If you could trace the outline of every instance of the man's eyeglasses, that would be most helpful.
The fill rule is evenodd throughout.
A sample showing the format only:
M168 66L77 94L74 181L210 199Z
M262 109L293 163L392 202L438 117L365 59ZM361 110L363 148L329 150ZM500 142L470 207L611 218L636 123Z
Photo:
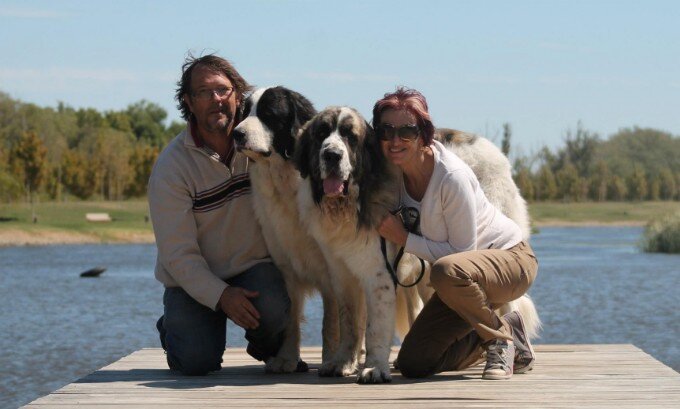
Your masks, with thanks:
M192 96L196 99L206 101L212 99L214 94L221 98L226 98L230 96L234 89L235 88L229 87L221 87L214 89L203 89L192 93Z
M413 124L409 124L401 126L397 128L390 124L381 124L377 127L376 131L378 138L383 141L391 141L396 135L403 141L409 142L414 140L420 135L420 130L418 126Z

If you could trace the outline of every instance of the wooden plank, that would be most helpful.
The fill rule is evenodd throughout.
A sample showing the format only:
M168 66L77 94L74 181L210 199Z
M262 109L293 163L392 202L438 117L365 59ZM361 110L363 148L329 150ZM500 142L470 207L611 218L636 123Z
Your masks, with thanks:
M398 371L393 371L393 383L378 385L357 385L354 378L320 378L316 374L321 358L321 348L304 348L301 355L311 366L310 373L281 375L263 374L263 365L253 360L240 348L228 348L224 354L223 370L203 377L185 377L167 370L164 354L161 349L141 349L83 378L31 403L26 407L108 407L112 406L164 408L185 407L343 407L369 405L373 407L396 407L525 408L530 407L553 408L589 407L636 408L676 407L680 401L680 375L632 345L538 345L536 368L528 374L518 375L507 381L485 381L481 379L482 365L459 372L448 372L425 379L415 380L402 377ZM396 348L392 353L392 360L396 355Z

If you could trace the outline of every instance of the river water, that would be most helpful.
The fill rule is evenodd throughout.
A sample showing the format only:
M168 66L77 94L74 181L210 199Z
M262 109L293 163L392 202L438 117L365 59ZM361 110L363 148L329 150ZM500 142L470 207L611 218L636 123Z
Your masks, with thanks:
M140 348L160 346L154 326L156 320L162 312L162 286L152 278L156 252L155 245L69 245L0 248L0 407L17 407L59 388ZM539 261L539 275L530 292L536 303L544 325L541 337L536 343L632 343L674 369L680 372L680 328L677 307L680 301L680 255L645 254L636 247L643 229L632 227L545 227L531 239ZM307 303L303 339L303 345L320 345L321 304L317 296ZM230 323L228 329L228 346L245 346L242 330ZM100 265L108 270L98 279L79 278L80 271Z

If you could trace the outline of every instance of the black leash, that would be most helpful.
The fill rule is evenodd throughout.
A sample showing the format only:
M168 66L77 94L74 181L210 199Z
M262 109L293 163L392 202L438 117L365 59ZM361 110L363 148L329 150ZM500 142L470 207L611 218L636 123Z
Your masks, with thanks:
M418 284L424 276L425 270L425 264L424 260L418 257L421 267L420 273L417 279L411 284L404 284L400 282L396 273L400 261L404 253L404 248L400 247L393 265L388 260L386 249L386 240L381 236L381 249L387 269L391 276L396 292L397 286L401 286L405 288L409 288ZM420 215L418 214L412 223L406 223L401 212L405 210L408 211L418 211L415 209L402 206L390 214L396 215L399 214L406 228L409 233L415 233L415 230L418 226Z

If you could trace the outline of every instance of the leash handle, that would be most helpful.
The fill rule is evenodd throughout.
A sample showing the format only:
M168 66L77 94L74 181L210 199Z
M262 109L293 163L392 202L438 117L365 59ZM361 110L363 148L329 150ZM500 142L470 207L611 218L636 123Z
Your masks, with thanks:
M412 283L406 285L400 282L396 273L400 261L404 253L404 248L400 247L394 262L394 266L391 265L387 257L386 248L386 240L381 236L381 248L385 261L386 266L390 274L396 291L397 286L401 286L405 288L409 288L418 284L424 276L425 268L424 260L418 257L421 265L421 270L417 279ZM389 212L393 215L399 215L400 218L406 229L410 233L415 233L415 230L419 224L420 214L417 209L401 206L395 210ZM408 210L412 209L418 213L414 221L407 226L402 213L404 209Z

